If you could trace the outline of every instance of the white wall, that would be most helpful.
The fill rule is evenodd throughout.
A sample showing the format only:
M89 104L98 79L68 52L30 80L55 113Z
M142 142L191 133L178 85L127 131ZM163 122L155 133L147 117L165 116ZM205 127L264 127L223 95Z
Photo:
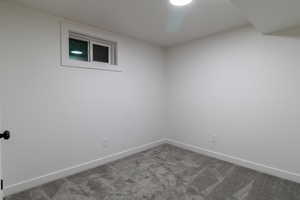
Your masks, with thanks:
M240 29L208 37L198 41L193 41L188 44L169 49L167 57L168 62L169 96L168 100L169 106L168 110L170 130L170 136L178 141L261 164L295 173L300 173L300 162L299 158L300 146L300 52L300 30L293 33L274 36L261 35L251 27L245 27ZM216 145L210 142L215 134Z
M4 110L3 114L4 118L3 122L5 129L9 129L12 134L12 139L4 144L3 165L6 185L11 185L82 163L103 157L107 155L158 140L164 132L164 112L165 107L163 99L164 93L164 50L142 42L102 31L101 34L116 38L119 46L119 63L125 70L120 73L86 69L66 68L60 66L60 18L49 15L5 1L0 1L0 8L0 61L1 99L3 103ZM103 139L109 139L109 147L106 151L102 144Z

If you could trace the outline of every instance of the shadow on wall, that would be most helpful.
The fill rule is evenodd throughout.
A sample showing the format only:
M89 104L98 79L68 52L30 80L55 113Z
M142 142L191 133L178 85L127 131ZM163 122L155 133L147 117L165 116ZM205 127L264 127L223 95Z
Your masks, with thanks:
M297 27L289 28L289 29L277 32L272 33L269 35L273 36L278 37L283 37L296 39L300 39L300 28L299 26Z

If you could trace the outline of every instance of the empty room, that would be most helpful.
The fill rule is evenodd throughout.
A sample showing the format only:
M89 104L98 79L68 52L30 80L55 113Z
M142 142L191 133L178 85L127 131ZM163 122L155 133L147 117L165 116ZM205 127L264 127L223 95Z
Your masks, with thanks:
M300 200L300 1L296 0L0 0L0 200Z

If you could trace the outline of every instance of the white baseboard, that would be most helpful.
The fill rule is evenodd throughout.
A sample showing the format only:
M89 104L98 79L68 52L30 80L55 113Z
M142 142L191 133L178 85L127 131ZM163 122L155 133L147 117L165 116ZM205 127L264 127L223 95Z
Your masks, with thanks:
M72 175L87 170L100 166L119 159L132 155L157 146L163 144L167 143L165 138L157 141L146 144L136 147L120 152L107 156L94 160L74 166L53 172L42 176L23 181L20 182L16 184L10 185L4 188L4 192L5 196L6 196L20 192L28 189L33 188L52 181Z
M23 181L16 184L10 185L4 188L4 192L5 196L17 193L31 188L36 187L49 182L62 178L87 170L103 165L108 163L131 155L157 146L163 144L169 144L198 153L211 157L222 160L241 166L258 171L285 179L300 183L300 174L287 171L268 166L225 154L219 152L215 152L207 149L202 148L198 146L184 143L175 140L169 139L162 139L157 141L136 147L117 153L84 163L54 172L38 177L28 180Z
M198 153L211 157L217 158L217 159L225 161L244 167L258 171L267 174L281 178L292 181L298 183L300 183L300 174L287 171L288 170L283 170L258 163L250 161L233 156L228 155L218 152L216 152L193 145L180 142L175 140L169 139L167 139L167 143L172 145Z

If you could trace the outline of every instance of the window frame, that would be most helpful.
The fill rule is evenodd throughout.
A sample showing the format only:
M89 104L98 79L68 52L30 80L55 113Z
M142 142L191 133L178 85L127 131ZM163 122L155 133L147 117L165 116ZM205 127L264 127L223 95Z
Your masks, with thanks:
M105 63L108 64L113 65L112 62L113 64L112 57L112 49L111 45L105 44L100 42L94 41L90 41L90 45L91 51L90 49L91 55L91 62L101 63ZM108 47L109 49L109 54L108 61L109 61L108 63L99 61L95 61L94 58L94 46L93 46L94 44L100 46Z
M101 70L121 72L122 68L118 64L117 56L118 48L118 44L115 38L113 38L108 35L102 34L97 31L90 28L81 26L79 25L61 22L61 66L68 67L84 68ZM89 53L88 51L89 56L88 61L82 61L69 58L69 38L79 39L80 40L89 42ZM109 63L101 62L93 60L93 44L105 46L109 46ZM111 57L113 54L113 58Z

